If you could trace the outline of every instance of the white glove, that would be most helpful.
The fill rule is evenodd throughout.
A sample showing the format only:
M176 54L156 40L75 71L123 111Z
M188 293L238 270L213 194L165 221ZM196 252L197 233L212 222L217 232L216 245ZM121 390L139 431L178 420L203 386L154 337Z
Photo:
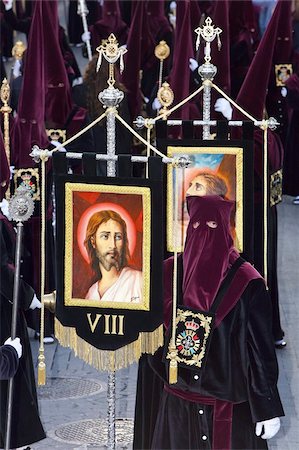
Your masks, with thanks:
M189 65L190 69L192 72L196 70L197 69L199 65L197 61L195 59L191 58L189 60Z
M18 337L16 337L13 341L10 336L4 343L4 345L9 345L15 348L16 352L17 351L18 357L19 359L22 355L22 346L20 342L20 338Z
M4 215L9 219L7 220L10 220L9 209L9 204L8 202L4 197L0 203L0 207L3 214Z
M159 100L157 99L159 98L155 98L152 104L152 109L155 110L159 110L161 107L162 106Z
M263 439L269 439L275 436L279 430L280 428L280 419L277 417L271 419L259 422L256 423L255 433ZM261 434L264 427L264 433L261 435Z
M12 10L13 1L14 0L2 0L6 11L10 10L11 8Z
M29 309L33 310L37 308L40 309L41 309L41 303L38 299L34 293L34 295L33 299L29 307Z
M287 95L287 88L286 87L282 87L281 89L281 93L282 97L286 97Z
M171 2L169 7L170 11L176 10L177 6L176 1L173 1Z
M62 144L58 141L53 140L51 141L50 141L53 146L58 147ZM64 147L60 147L59 150L61 152L66 152L66 149Z
M83 79L82 77L79 77L75 78L72 82L72 87L83 84Z
M22 64L21 61L22 60L16 59L13 67L13 74L14 78L16 78L20 76L21 75L21 71L20 70Z
M171 13L168 14L169 21L173 28L175 29L176 27L176 15Z
M232 116L232 108L229 102L229 101L224 98L218 98L215 103L214 107L215 111L222 113L224 117L228 120L231 120Z
M91 40L91 33L88 31L84 32L81 36L81 38L82 42L86 43L86 42Z

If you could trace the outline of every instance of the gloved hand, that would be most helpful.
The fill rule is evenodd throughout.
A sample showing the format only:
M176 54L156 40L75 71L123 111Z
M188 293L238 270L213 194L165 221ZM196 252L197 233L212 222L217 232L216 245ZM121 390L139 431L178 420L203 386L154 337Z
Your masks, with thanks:
M263 439L269 439L275 436L279 430L280 428L280 419L277 417L271 419L259 422L256 423L255 433ZM264 433L261 435L261 434L264 427Z
M215 111L222 113L224 117L228 120L231 120L232 116L232 108L229 102L229 101L224 98L218 98L215 103L214 107Z
M18 357L19 359L22 355L22 346L20 342L20 338L18 337L12 340L10 336L4 343L4 345L9 345L15 348L16 352L17 351Z
M162 106L159 100L157 99L159 98L155 98L152 104L152 109L155 110L159 110Z
M199 65L197 61L195 59L191 58L189 58L189 65L190 69L192 72L196 70L197 69Z
M6 11L10 10L11 8L12 10L13 1L14 0L2 0Z
M53 146L58 147L62 144L58 141L53 140L51 141L50 141ZM61 152L66 152L66 149L64 147L60 147L59 150Z
M3 214L4 215L9 219L7 220L10 220L9 209L9 204L8 202L4 197L0 203L0 207Z
M174 29L175 29L176 25L176 8L177 6L175 1L172 1L169 6L169 9L170 11L168 15L169 20Z
M82 42L86 43L86 42L91 40L91 33L88 31L84 32L81 36L81 38Z
M20 69L22 64L20 60L18 59L16 59L13 67L13 74L14 78L16 78L20 76L21 75L21 71Z
M286 97L287 95L287 88L286 87L282 87L281 89L281 93L282 97Z
M37 308L40 309L41 309L41 303L38 299L34 293L34 295L33 299L29 307L29 309L33 310Z

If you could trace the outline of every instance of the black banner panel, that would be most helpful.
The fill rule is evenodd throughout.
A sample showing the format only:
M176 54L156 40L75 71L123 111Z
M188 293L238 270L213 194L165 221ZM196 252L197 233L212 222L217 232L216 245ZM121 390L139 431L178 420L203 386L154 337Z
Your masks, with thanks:
M77 354L90 362L89 352L94 354L91 363L100 369L120 368L138 359L141 353L155 351L163 340L162 326L163 316L162 296L163 226L163 202L162 163L160 158L151 157L149 163L149 179L125 177L130 171L118 170L119 177L97 177L85 168L91 163L84 161L84 175L68 174L66 160L60 155L54 155L54 174L56 209L57 277L56 333L61 343L74 349Z

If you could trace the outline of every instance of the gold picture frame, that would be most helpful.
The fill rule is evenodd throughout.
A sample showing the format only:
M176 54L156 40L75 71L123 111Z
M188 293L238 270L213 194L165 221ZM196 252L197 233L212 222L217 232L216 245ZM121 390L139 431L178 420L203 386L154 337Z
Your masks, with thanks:
M151 192L149 187L108 185L100 184L74 183L66 182L65 187L65 246L64 269L65 277L64 302L65 306L78 306L114 309L143 310L150 311L150 280L151 234ZM88 287L99 282L90 268L90 259L84 244L86 237L87 224L95 212L111 210L117 213L125 223L129 256L128 269L141 272L138 276L142 278L142 293L140 297L132 297L130 301L121 300L122 290L122 285L113 300L109 300L109 294L105 295L107 300L86 298L85 292L89 292Z
M174 240L176 231L177 235L176 237L178 244L176 250L179 252L183 251L186 232L188 221L188 215L186 205L186 192L191 181L194 177L207 172L217 175L223 179L227 186L228 190L226 198L235 202L235 218L232 224L232 232L237 250L242 253L244 245L243 224L243 166L244 156L242 147L213 147L167 146L167 157L179 157L183 155L187 156L193 163L187 168L179 169L178 174L178 206L179 216L175 222L174 213L174 203L175 181L174 170L169 164L167 168L167 250L171 252L175 250ZM175 231L174 223L179 224Z

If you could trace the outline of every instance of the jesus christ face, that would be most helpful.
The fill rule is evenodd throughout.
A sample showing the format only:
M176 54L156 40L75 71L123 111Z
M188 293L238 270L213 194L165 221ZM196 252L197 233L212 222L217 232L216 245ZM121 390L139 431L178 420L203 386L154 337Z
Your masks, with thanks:
M98 228L95 235L91 239L92 244L96 251L97 256L99 259L99 263L103 266L105 270L110 271L112 267L115 267L118 271L120 267L120 261L121 253L123 249L123 238L124 240L123 231L121 225L117 222L111 219L106 222L101 224Z

